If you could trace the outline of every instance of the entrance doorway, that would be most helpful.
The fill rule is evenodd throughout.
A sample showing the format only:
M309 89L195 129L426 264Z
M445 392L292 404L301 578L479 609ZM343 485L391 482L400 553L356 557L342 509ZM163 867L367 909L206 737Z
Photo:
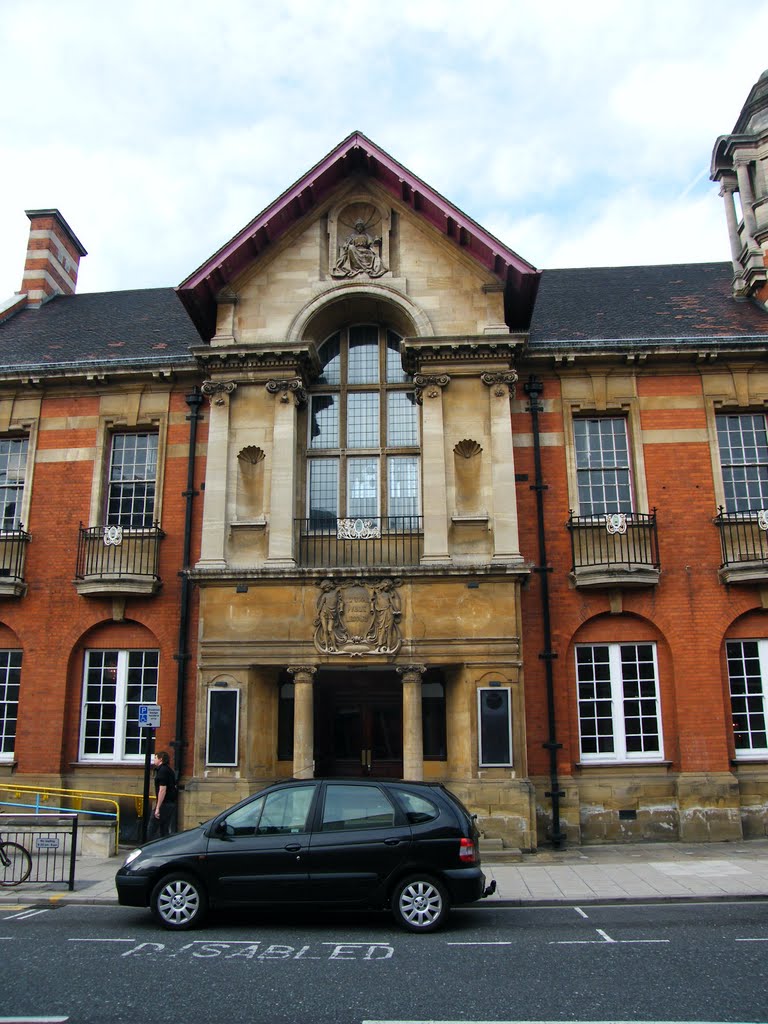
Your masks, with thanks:
M394 672L337 672L318 674L315 686L315 775L329 777L359 777L368 776L402 778L403 765L402 744L402 683Z

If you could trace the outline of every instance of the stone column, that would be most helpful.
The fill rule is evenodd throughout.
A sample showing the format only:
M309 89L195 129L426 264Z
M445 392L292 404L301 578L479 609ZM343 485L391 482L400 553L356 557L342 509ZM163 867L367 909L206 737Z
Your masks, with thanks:
M298 666L287 668L294 679L294 735L293 758L293 776L298 779L314 777L314 747L313 724L314 720L313 693L313 679L316 669L311 666Z
M230 398L236 387L235 382L205 380L201 386L201 392L210 399L210 412L201 550L198 566L205 568L224 568L226 564L225 552L229 416Z
M749 248L754 248L756 244L754 240L757 228L754 210L754 196L750 179L748 162L736 159L735 166L738 182L745 231L748 236L745 241Z
M422 677L427 667L423 665L412 665L396 669L402 677L403 695L403 779L417 781L423 779L423 740L422 717Z
M278 396L275 405L273 432L273 444L267 561L273 565L290 567L295 565L293 550L293 520L295 501L295 468L297 453L297 408L306 401L306 393L301 379L269 380L265 386L269 393Z
M513 441L510 408L510 399L514 397L517 372L511 371L482 373L481 380L489 389L489 407L491 431L491 464L493 507L493 559L502 561L521 560L516 497Z
M720 195L724 198L725 211L734 271L739 275L742 270L740 259L742 246L738 230L738 225L734 200L734 193L737 187L735 183L723 183L720 190Z
M428 376L417 374L414 378L416 400L422 407L422 481L424 532L424 547L421 561L445 563L451 561L448 549L448 526L445 452L442 399L442 391L449 383L450 377L446 374Z

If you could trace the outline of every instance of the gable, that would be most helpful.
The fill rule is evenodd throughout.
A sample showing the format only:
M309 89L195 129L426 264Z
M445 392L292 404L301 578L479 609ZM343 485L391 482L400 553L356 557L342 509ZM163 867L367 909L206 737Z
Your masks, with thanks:
M360 133L356 132L349 136L178 286L178 293L203 338L209 341L215 330L217 297L243 275L254 262L268 255L312 213L326 207L337 192L353 181L366 181L400 207L405 208L444 238L447 244L492 275L503 291L504 317L509 327L526 327L529 320L538 277L536 269Z

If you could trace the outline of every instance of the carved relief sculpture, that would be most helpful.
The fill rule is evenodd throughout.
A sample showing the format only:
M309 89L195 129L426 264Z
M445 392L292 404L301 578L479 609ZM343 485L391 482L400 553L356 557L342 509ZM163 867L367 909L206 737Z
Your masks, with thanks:
M358 656L365 654L396 654L402 641L399 627L401 604L398 589L401 585L400 579L382 579L369 581L349 580L334 581L327 579L320 584L321 592L317 601L317 616L314 622L314 645L322 653L336 653Z
M388 269L383 262L381 256L381 237L368 234L368 225L363 219L357 219L352 226L353 229L339 249L338 257L331 271L332 277L351 278L363 274L371 278L377 278L386 273Z

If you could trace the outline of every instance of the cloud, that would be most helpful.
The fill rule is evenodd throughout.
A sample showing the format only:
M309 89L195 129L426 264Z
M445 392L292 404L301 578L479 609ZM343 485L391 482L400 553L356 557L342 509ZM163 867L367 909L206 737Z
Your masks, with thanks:
M0 150L5 184L0 195L0 296L19 287L28 228L26 208L57 206L91 254L81 263L81 291L177 284L350 132L357 128L534 264L642 261L655 262L709 258L720 232L719 258L729 258L724 218L706 171L715 137L730 130L761 67L743 58L768 31L768 5L749 5L749 17L725 17L715 0L551 2L536 8L517 0L486 0L481 7L457 0L367 2L296 0L229 0L225 14L202 0L137 0L121 7L84 0L6 0L0 7L0 37L5 41L0 82L7 100L0 115Z

